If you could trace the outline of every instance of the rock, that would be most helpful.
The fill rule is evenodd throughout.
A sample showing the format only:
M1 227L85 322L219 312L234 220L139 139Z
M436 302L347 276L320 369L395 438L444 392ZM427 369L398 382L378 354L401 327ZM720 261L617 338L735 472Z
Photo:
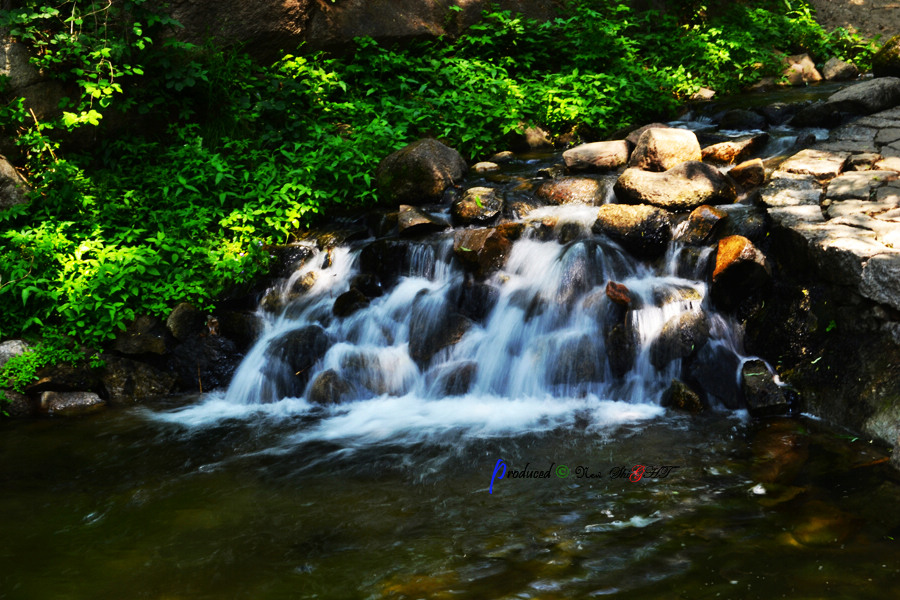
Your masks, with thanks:
M812 175L820 181L824 181L835 177L842 172L845 162L850 157L850 152L834 152L811 149L805 149L794 155L781 164L780 171L797 174L807 174Z
M478 364L474 361L457 361L451 363L438 366L433 373L434 379L430 387L431 395L438 397L457 396L464 395L469 392L477 374Z
M451 214L455 222L463 226L475 224L485 224L496 218L500 213L503 207L503 201L495 189L484 187L474 187L467 190L462 197L451 204Z
M624 285L613 281L609 281L605 289L605 294L611 301L620 306L627 308L632 304L633 300L632 294L628 288Z
M625 376L633 367L637 352L638 344L634 330L625 321L614 325L608 330L605 336L606 350L608 363L613 375L620 378Z
M852 85L833 94L827 99L827 104L838 110L859 115L867 115L894 107L900 104L900 80L896 77L881 77Z
M857 532L860 527L860 520L834 506L816 500L811 502L804 508L803 515L794 526L791 532L792 538L804 546L819 548L825 546L839 547Z
M699 395L695 392L687 385L679 380L673 380L671 384L664 393L661 400L660 405L665 408L670 408L692 414L698 414L706 410Z
M822 76L829 81L842 81L854 79L859 76L859 69L852 63L843 61L836 57L831 57L824 65L822 71ZM899 69L897 74L900 74Z
M818 101L802 108L793 115L788 123L795 128L815 127L834 128L846 120L847 115L841 112L836 105L831 104L826 101ZM806 145L798 142L798 146Z
M766 186L760 190L759 197L762 204L769 208L776 208L792 206L819 206L823 193L823 188L816 176L807 174L799 175L780 171L775 173ZM804 163L798 161L796 170L805 170Z
M272 381L275 388L273 401L284 397L302 395L314 367L327 351L331 343L325 330L320 325L306 325L283 335L271 341L265 351L266 363L264 374Z
M873 256L866 262L862 271L861 280L859 289L862 295L877 302L889 305L895 309L900 310L900 251L887 251Z
M742 236L733 235L719 241L714 271L712 277L712 296L717 305L727 308L736 306L748 294L760 288L770 280L771 271L764 254L755 247L750 240Z
M0 156L0 209L6 209L17 205L26 204L29 200L28 195L32 189L25 182L14 168L4 157Z
M6 401L0 399L0 417L4 411L10 418L25 418L33 416L37 413L37 406L29 397L25 395L10 389L0 389L0 396L5 396Z
M724 222L720 236L740 235L755 242L761 239L767 234L766 211L762 207L745 204L732 204L719 206L729 217Z
M666 171L688 161L702 161L702 152L696 136L692 131L673 128L649 128L642 133L628 163L630 167L650 171Z
M508 257L512 245L508 237L496 228L485 228L483 229L472 229L456 231L454 237L454 254L464 267L473 272L482 279L492 272L501 268Z
M205 333L205 328L207 317L206 313L196 309L190 303L182 302L177 305L172 311L166 321L166 327L175 339L181 341L185 341L192 337Z
M41 75L37 68L30 62L31 54L27 46L4 34L0 40L0 76L7 76L7 89L14 92L35 84L41 81Z
M718 204L734 202L738 195L731 179L720 173L714 166L690 160L662 173L655 173L635 168L626 169L616 182L614 189L618 198L624 202L649 204L674 211L688 211L705 204Z
M97 371L85 363L60 363L37 370L38 379L26 386L24 392L29 395L33 396L46 391L63 392L71 392L94 391L100 389Z
M448 313L440 315L435 315L424 309L419 303L415 303L410 318L409 343L409 355L419 366L426 366L438 352L455 344L461 339L473 324L471 320L459 313Z
M116 336L113 347L116 352L127 355L164 355L168 349L168 339L169 333L162 321L156 317L143 315L135 318L127 327L125 331L120 331Z
M273 259L270 273L272 277L279 278L288 278L296 271L306 265L315 254L314 248L307 243L302 244L294 244L275 247L269 252Z
M506 164L515 161L515 155L512 151L508 151L508 150L499 152L491 156L489 160L494 163Z
M472 166L472 170L476 173L480 174L491 173L499 171L500 169L499 165L495 162L483 161L484 162L479 162Z
M602 181L590 178L564 177L543 183L537 188L535 195L546 202L555 205L578 204L585 204L598 206L604 203L606 196L607 188Z
M722 142L702 149L702 157L704 161L714 162L720 164L729 164L743 160L749 156L761 151L768 141L769 135L765 133L731 141Z
M184 391L205 392L228 385L241 359L234 342L221 336L210 335L202 337L193 337L180 344L172 351L171 367L177 376L180 386Z
M586 334L560 337L550 344L549 351L553 353L554 361L547 361L548 367L547 379L551 385L562 385L575 386L585 383L602 381L604 373L603 357L595 341Z
M335 301L332 307L332 313L339 318L344 318L368 306L370 301L360 290L353 288L348 291L338 296Z
M764 361L756 359L746 361L741 368L741 384L748 411L751 416L758 418L785 415L790 414L792 409L790 390L777 384L768 366Z
M421 209L408 205L402 205L399 207L398 220L398 230L399 234L405 237L411 237L425 235L446 229L448 225L444 220L436 217Z
M768 123L765 117L751 110L733 109L726 112L721 118L718 126L720 130L761 130L767 128Z
M494 308L499 298L499 290L487 284L467 278L467 280L463 282L448 295L459 313L476 322L483 322Z
M781 102L775 102L759 109L760 113L764 116L769 124L777 126L785 123L800 109L801 105L795 104L789 104Z
M711 206L704 205L697 208L692 211L684 227L683 232L676 239L680 242L692 245L704 245L709 243L715 239L716 235L723 225L728 216L724 211Z
M635 129L628 134L626 138L626 141L632 148L636 146L642 134L649 129L659 128L663 129L672 128L668 124L662 123L652 123Z
M363 247L359 255L358 264L361 273L373 275L386 287L391 287L401 275L408 270L409 260L408 256L409 242L401 240L379 239Z
M689 370L690 376L708 396L716 399L729 409L735 410L743 407L743 399L738 383L738 372L741 360L735 353L724 345L707 343L699 352L695 359L691 359Z
M709 337L710 328L708 319L702 311L687 311L668 320L664 325L659 335L652 343L650 349L650 361L657 369L661 369L674 360L684 358L698 351L705 344Z
M351 384L337 373L336 371L329 369L318 374L312 383L307 396L307 400L313 404L325 405L338 404L350 399L353 394L353 388Z
M40 410L51 416L72 417L91 413L103 409L107 404L94 392L60 392L48 391L42 393L40 397Z
M729 176L740 186L745 189L761 186L765 182L766 174L764 164L761 159L757 158L739 164L733 168L728 172Z
M894 171L868 170L870 171L854 171L845 173L831 180L827 186L826 199L837 201L852 199L867 200L874 195L874 190L884 184L897 179L898 173Z
M18 90L16 94L24 99L24 105L29 111L33 111L40 122L47 122L61 116L62 112L60 105L64 100L72 96L73 90L65 86L62 82L55 80L42 80L42 81Z
M261 318L255 313L239 311L221 311L217 314L219 323L221 335L235 342L239 351L244 353L256 342L263 330L263 324Z
M872 62L872 70L876 78L885 77L900 77L900 35L895 35L886 42L873 57Z
M177 378L171 374L163 372L145 363L119 357L106 355L103 359L105 364L101 372L100 379L109 403L113 405L130 404L168 395L174 390Z
M694 93L690 96L690 100L695 101L710 101L716 96L716 91L708 88L701 87L698 91Z
M7 340L0 343L0 371L2 371L8 360L16 356L24 354L32 349L30 345L23 340L15 339Z
M528 126L520 133L513 134L510 141L511 147L515 150L521 152L526 152L551 149L553 146L549 133L537 126Z
M618 204L607 204L600 207L592 229L594 233L605 235L622 246L630 253L640 258L652 259L664 254L672 237L671 228L671 217L667 211L652 206L642 205L635 206Z
M629 158L630 152L628 144L624 139L615 141L604 141L584 144L563 152L563 158L568 169L575 171L601 171L614 170L626 164Z
M787 66L784 72L784 76L786 77L789 84L793 86L800 86L821 81L822 77L816 68L815 64L807 54L787 56L786 60Z
M809 456L808 434L794 420L782 419L765 420L763 428L755 432L751 443L752 453L752 475L756 481L786 485L791 484L801 472Z
M400 204L411 204L416 205L439 201L447 188L461 181L467 170L466 163L458 152L433 139L427 138L413 143L398 151L391 154L381 161L376 172L377 185L380 193L384 199Z
M862 153L852 155L845 164L846 171L865 171L870 170L874 167L876 163L880 161L882 157L880 154L872 153Z

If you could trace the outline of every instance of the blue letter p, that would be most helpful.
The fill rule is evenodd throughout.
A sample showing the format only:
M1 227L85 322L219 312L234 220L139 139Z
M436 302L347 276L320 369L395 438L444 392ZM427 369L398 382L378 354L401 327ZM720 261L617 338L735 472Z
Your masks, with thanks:
M497 478L497 474L502 466L503 471L499 478L499 479L503 479L506 474L507 470L506 464L502 462L502 459L498 459L493 472L489 489L489 493L492 494L494 480Z

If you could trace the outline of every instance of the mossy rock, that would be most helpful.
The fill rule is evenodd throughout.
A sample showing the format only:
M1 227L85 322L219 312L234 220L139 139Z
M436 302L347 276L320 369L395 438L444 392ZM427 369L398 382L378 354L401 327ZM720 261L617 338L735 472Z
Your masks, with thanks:
M896 76L900 76L900 34L893 37L883 45L873 58L873 72L875 77Z

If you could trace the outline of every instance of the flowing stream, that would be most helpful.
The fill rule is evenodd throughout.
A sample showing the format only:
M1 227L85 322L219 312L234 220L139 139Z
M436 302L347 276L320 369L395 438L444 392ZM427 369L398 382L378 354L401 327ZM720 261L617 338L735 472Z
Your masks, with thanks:
M596 207L543 207L529 213L503 267L483 281L473 280L454 257L452 231L407 242L372 298L337 318L334 304L364 272L368 240L323 248L310 244L305 262L274 291L279 310L261 313L265 329L225 391L64 422L0 423L0 598L153 598L496 599L627 598L887 598L900 596L898 481L879 451L803 417L753 422L726 397L710 396L710 409L695 417L662 408L661 397L689 359L660 360L654 345L665 324L687 313L703 314L709 325L709 341L694 361L706 364L725 389L738 390L739 365L745 360L738 326L711 308L705 276L711 249L698 252L674 242L658 261L639 261L591 230ZM611 280L629 289L632 305L626 312L605 291ZM535 171L549 158L522 159L507 170L511 178ZM608 332L615 324L623 324L635 342L616 346ZM340 403L314 402L323 389Z

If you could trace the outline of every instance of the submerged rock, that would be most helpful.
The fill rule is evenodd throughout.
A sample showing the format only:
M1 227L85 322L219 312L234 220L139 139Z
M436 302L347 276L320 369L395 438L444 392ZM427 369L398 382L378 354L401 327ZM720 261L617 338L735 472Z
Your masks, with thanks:
M674 211L688 211L705 204L718 204L735 202L737 194L734 184L728 176L723 174L714 167L701 162L692 161L683 163L663 173L656 173L633 168L626 169L616 182L614 189L616 194L623 202L648 204Z
M594 233L603 234L618 243L630 253L640 258L656 258L664 253L672 236L671 229L671 218L668 212L659 208L645 205L606 204L600 207L597 218L592 227Z
M687 129L668 128L650 128L643 131L638 140L634 151L629 162L629 167L650 171L666 171L682 163L689 161L702 161L702 152L695 133Z
M383 159L376 170L377 185L383 197L395 203L416 205L439 201L447 188L461 181L467 170L466 163L457 151L433 139L427 138L413 143Z
M339 404L351 398L353 394L353 388L351 384L339 375L336 371L329 369L318 374L312 383L306 397L310 403L322 405Z

